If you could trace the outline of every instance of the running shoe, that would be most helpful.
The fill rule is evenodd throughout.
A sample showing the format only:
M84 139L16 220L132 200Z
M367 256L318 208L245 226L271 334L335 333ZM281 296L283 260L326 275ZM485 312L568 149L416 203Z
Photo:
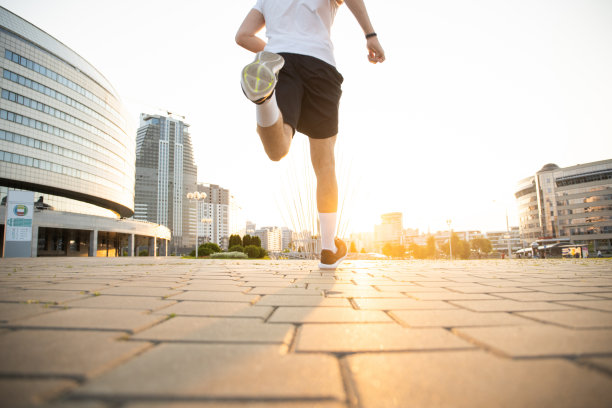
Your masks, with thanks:
M335 253L330 250L324 249L321 252L321 260L319 264L319 269L336 269L342 260L346 257L348 252L346 244L341 239L337 238L334 240L337 250Z
M257 104L265 102L272 94L276 86L278 73L285 63L283 57L277 54L265 51L262 51L256 54L254 61L243 68L241 76L241 86L244 93L248 99Z

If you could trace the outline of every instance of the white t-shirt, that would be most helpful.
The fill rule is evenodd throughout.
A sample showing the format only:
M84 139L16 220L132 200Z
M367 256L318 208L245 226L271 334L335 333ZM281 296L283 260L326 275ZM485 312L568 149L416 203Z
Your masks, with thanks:
M254 8L263 14L266 25L266 34L268 41L265 50L272 52L284 52L308 55L322 60L329 64L335 66L335 62L330 34L331 29L338 6L335 0L257 0Z

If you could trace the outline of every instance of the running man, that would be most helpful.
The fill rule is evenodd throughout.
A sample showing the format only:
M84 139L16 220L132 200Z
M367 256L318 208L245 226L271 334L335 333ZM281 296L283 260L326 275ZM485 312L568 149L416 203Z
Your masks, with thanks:
M335 269L347 254L346 244L336 236L338 190L335 169L334 148L338 131L338 113L343 77L336 69L330 33L335 14L344 0L257 0L255 5L245 18L236 35L236 43L248 50L256 53L255 60L242 69L241 86L247 98L256 104L257 131L261 139L265 151L271 160L278 161L288 153L295 130L309 137L311 160L317 181L316 193L322 244L321 260L318 266L323 269ZM371 23L363 0L345 0L347 5L364 32L369 62L376 64L385 61L385 55ZM255 35L266 26L267 43Z

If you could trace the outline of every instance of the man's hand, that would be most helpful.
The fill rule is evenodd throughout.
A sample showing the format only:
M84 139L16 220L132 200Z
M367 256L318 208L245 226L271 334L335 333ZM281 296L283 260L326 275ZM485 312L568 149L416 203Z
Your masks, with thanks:
M368 59L372 64L381 63L385 61L385 56L384 51L378 40L379 39L375 36L367 39Z

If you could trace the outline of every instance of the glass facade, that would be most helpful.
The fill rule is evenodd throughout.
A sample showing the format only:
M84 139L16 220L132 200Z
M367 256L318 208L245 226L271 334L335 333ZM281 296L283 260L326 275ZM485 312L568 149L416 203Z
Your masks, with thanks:
M564 168L551 164L546 165L534 176L524 179L519 182L515 196L517 201L521 231L524 242L528 245L537 239L560 239L576 243L592 243L592 250L612 250L612 159Z
M0 48L0 66L2 73L0 80L0 185L13 188L33 190L39 193L88 203L90 206L73 206L79 210L98 215L100 211L91 209L98 207L114 214L115 218L132 216L134 211L135 141L127 124L125 109L111 85L97 70L73 51L52 37L5 9L0 9Z

